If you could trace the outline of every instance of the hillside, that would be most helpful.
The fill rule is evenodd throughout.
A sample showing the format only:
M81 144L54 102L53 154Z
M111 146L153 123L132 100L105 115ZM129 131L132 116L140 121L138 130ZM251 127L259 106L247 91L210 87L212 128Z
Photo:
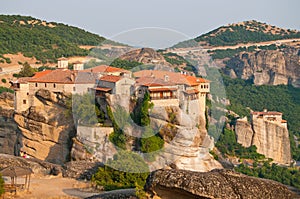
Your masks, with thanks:
M255 42L253 43L268 41L286 39L300 38L300 32L295 30L285 29L280 28L253 20L251 21L247 21L239 23L222 26L216 29L205 34L199 36L194 39L198 42L203 42L211 46L231 46L236 45L240 43L244 43Z
M33 17L14 15L0 15L0 55L1 59L0 62L5 63L11 62L3 57L3 54L14 54L21 52L27 57L34 57L43 63L48 61L52 62L56 60L56 58L63 56L67 57L72 56L86 56L89 51L78 47L81 45L88 45L93 46L98 45L105 40L105 38L78 28L66 25L60 23L48 22L33 18Z

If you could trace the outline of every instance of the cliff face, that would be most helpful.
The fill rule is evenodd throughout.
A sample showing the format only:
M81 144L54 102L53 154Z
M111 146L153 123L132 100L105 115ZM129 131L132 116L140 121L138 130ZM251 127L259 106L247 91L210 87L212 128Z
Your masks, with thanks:
M201 198L205 199L222 198L232 199L245 198L283 198L287 199L292 198L298 198L284 186L274 181L251 177L231 171L221 170L214 170L210 172L203 172L205 173L179 170L159 170L152 173L148 178L144 189L150 194L151 198L171 199L176 198L186 199L191 198Z
M36 100L40 101L39 106L31 107L27 110L21 113L15 113L14 118L21 132L19 137L20 149L24 151L31 156L43 160L54 163L62 164L69 159L71 140L75 135L74 124L70 117L65 116L66 109L63 105L63 99L66 99L66 96L60 94L59 97L55 94L45 90L36 93Z
M248 147L254 144L257 148L257 152L263 154L268 158L272 158L277 163L289 165L291 162L291 157L290 146L289 135L288 131L286 127L275 123L270 121L266 121L258 119L252 121L252 124L250 124L244 119L239 119L236 123L235 130L237 137L237 142L241 144L245 147Z
M155 107L150 115L152 119L152 124L154 128L160 128L159 134L164 138L165 142L163 151L159 155L156 161L150 166L151 170L163 168L163 165L167 165L177 169L182 169L196 171L209 171L216 168L222 168L221 164L215 160L209 153L210 147L214 143L207 134L205 126L205 117L198 114L195 118L191 106L189 109L189 113L186 113L178 107ZM175 114L175 118L171 116Z
M255 120L254 122L253 120L253 126L254 134L252 142L253 145L257 146L257 152L263 154L267 157L271 158L276 162L289 165L291 162L291 157L290 146L289 135L288 131L286 127L283 127L271 122L259 120Z
M247 80L252 78L256 85L260 85L267 84L271 85L286 84L290 83L298 87L300 86L300 62L299 49L290 47L280 50L263 50L256 52L244 52L230 59L227 64L226 73L230 75L234 78L236 77Z
M16 149L18 144L18 140L19 132L17 125L14 121L13 117L14 113L14 98L13 94L9 93L1 93L0 96L0 153L3 153L12 155L16 154Z

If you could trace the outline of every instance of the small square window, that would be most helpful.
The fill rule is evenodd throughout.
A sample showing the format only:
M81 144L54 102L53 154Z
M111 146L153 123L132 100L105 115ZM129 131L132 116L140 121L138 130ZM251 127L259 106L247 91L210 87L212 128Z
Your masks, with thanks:
M26 104L26 100L23 100L23 104Z

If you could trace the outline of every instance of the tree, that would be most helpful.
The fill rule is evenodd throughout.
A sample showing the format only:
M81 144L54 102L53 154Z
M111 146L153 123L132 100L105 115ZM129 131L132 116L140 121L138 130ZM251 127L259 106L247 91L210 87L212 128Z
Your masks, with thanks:
M35 73L36 71L37 73L37 70L31 67L28 63L29 62L25 62L23 65L22 63L23 67L20 72L19 71L18 77L32 77Z
M105 190L109 190L125 188L143 187L149 174L149 170L148 166L141 157L137 154L133 152L127 151L122 150L115 154L113 160L109 160L104 167L99 167L97 173L92 177L92 181L99 185L103 186Z
M96 104L94 95L87 93L83 95L76 94L72 96L72 111L74 119L74 120L80 124L87 125L93 125L97 124L100 120L99 116L101 115L101 112Z

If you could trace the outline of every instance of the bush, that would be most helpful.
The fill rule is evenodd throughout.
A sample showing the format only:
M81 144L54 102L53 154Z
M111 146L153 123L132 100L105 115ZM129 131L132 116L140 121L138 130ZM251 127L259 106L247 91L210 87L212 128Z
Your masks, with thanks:
M4 87L0 86L0 95L3 91L4 92L14 93L15 92L11 89Z
M2 84L3 83L7 83L7 81L4 77L3 79L1 79Z
M97 173L92 177L92 181L98 185L103 186L105 190L109 190L118 189L128 188L143 187L149 174L149 170L148 166L138 154L132 152L126 151L120 151L115 155L113 160L109 160L104 167L99 167Z

